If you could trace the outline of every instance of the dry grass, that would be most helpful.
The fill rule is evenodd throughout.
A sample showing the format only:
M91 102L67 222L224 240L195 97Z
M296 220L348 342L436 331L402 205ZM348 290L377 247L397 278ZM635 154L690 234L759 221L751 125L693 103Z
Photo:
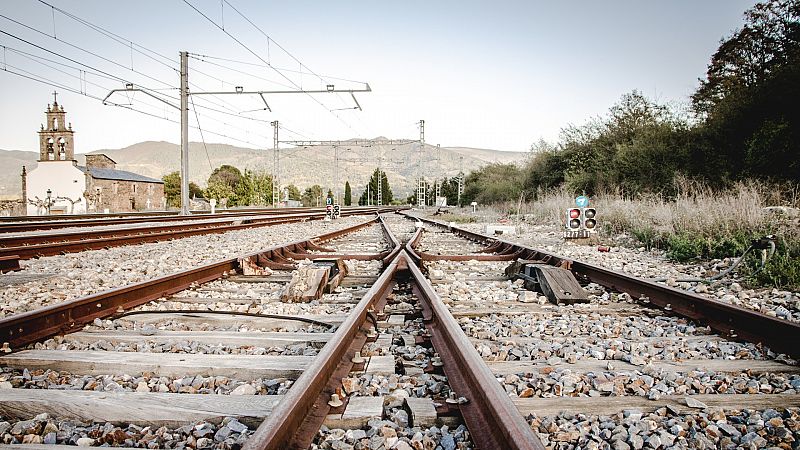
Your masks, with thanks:
M601 233L607 236L629 233L638 239L645 246L665 249L671 258L682 261L697 258L706 259L738 256L747 248L751 240L769 234L778 235L778 253L759 276L759 284L787 287L800 287L800 225L796 212L800 204L800 194L797 187L778 186L752 181L738 183L725 192L716 192L707 186L684 179L677 179L677 197L668 199L658 195L641 196L632 200L618 193L602 194L591 199L591 206L596 208ZM563 189L539 195L536 201L522 204L510 203L494 206L498 214L507 214L520 221L542 224L560 224L564 222L565 211L574 205L574 195ZM787 207L790 214L774 214L764 208L776 206Z

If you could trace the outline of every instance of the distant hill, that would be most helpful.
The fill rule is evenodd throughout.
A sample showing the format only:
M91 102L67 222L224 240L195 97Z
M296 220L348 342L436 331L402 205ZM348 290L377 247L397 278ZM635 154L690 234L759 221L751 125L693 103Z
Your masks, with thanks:
M429 179L456 176L462 167L465 173L491 163L519 163L525 160L527 153L460 147L438 147L427 145L422 150L417 143L398 145L347 146L346 141L339 148L339 178L341 187L348 179L355 192L360 192L380 159L396 196L412 192L413 179L421 172ZM224 144L207 144L205 148L202 143L192 142L190 146L190 180L204 187L212 169L226 163L242 169L273 171L273 150L248 149ZM180 145L161 141L149 141L135 144L125 148L97 150L89 153L104 153L117 162L117 168L160 179L165 174L180 169ZM284 181L280 184L293 183L302 189L313 184L331 187L334 179L334 148L330 146L281 148L281 169ZM22 164L30 171L37 166L38 152L0 150L0 196L17 196L21 193L20 175ZM83 155L76 155L79 165L85 162Z

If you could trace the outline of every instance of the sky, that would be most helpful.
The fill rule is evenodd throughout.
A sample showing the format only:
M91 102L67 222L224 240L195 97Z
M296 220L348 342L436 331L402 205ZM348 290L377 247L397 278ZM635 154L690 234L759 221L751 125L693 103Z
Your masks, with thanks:
M190 140L269 149L273 144L272 121L279 121L279 141L386 137L398 139L419 139L418 120L425 119L425 143L523 152L541 138L556 142L561 128L604 114L622 95L635 89L660 102L687 102L721 40L742 24L742 13L756 2L751 0L593 1L355 1L143 0L136 2L96 0L5 0L0 3L0 149L38 151L38 131L54 89L74 128L76 153L123 147L142 141L180 142L178 105L179 51L190 51L188 75L190 86ZM205 92L257 91L335 89L365 89L367 82L372 91L354 94L363 110L357 110L350 94L266 94L269 112L256 94L200 95ZM123 89L128 82L146 92L115 92L107 99L120 107L101 103L112 89Z

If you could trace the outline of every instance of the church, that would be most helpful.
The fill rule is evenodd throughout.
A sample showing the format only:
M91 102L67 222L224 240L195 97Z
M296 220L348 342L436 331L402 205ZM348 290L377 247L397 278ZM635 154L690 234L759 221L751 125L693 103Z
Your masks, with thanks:
M66 123L66 113L63 107L57 103L57 94L54 92L54 102L46 109L46 125L42 125L39 132L40 155L37 167L29 172L23 166L22 175L22 202L27 206L27 215L99 213L165 209L164 182L160 180L116 169L116 162L104 154L86 154L86 166L80 166L74 158L74 133L71 123Z

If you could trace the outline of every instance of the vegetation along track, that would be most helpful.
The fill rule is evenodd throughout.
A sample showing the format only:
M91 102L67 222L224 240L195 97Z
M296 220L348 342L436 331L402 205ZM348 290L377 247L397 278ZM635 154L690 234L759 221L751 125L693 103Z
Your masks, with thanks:
M41 443L212 448L491 448L615 448L727 446L727 441L747 447L783 444L797 438L800 381L795 363L761 345L732 341L687 318L667 294L646 303L637 292L619 293L581 275L579 264L475 234L446 229L429 222L428 230L416 229L412 221L393 215L327 235L289 244L0 320L0 334L11 352L0 360L5 390L0 388L0 426L4 443ZM514 259L537 259L572 268L589 293L590 303L571 305L542 304L541 296L508 279L503 271ZM301 297L316 289L313 276L327 263L333 291L313 299ZM753 330L734 328L737 339L753 336ZM670 302L669 312L657 308L661 299ZM773 346L772 334L757 341ZM286 295L299 302L280 301Z

